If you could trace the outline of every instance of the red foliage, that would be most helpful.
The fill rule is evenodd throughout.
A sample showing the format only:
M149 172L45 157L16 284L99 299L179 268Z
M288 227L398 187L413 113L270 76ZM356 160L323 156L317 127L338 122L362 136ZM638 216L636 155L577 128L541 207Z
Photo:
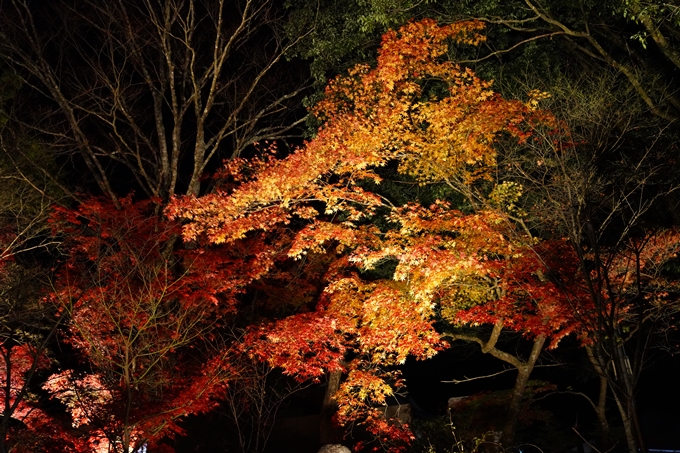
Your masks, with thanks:
M578 262L573 254L573 250L561 241L540 243L533 246L526 246L518 250L515 258L503 262L493 273L499 285L499 297L491 299L483 304L459 311L455 316L457 322L473 324L493 324L502 319L504 327L524 334L530 337L542 335L552 339L549 349L556 347L560 339L572 333L584 335L582 321L574 310L577 305L583 310L587 309L588 299L578 292L581 285L574 280L578 278ZM559 257L559 260L551 261L547 257Z
M75 209L57 209L52 218L55 234L62 234L69 254L60 271L49 301L57 306L68 328L67 340L80 354L85 365L80 372L68 370L50 377L43 387L68 408L74 428L86 427L88 448L98 451L123 451L143 444L154 445L162 438L183 432L176 423L181 417L213 409L224 392L228 381L235 373L229 365L229 348L220 351L209 345L214 339L215 328L236 311L237 297L250 282L270 267L269 251L257 252L257 240L227 249L212 248L186 249L177 241L179 225L154 213L157 209L153 201L133 202L131 196L119 201L123 209L117 210L109 201L93 198Z

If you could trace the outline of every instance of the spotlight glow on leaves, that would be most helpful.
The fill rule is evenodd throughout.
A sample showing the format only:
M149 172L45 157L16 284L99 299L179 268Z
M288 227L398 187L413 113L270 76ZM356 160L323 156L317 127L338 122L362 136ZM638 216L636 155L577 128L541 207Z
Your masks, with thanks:
M171 218L182 218L184 239L234 244L259 232L296 231L287 255L294 259L324 253L335 257L325 276L327 284L314 310L253 328L246 343L250 353L301 379L317 378L325 372L343 370L348 375L337 396L339 421L346 424L361 418L376 439L409 442L408 426L383 420L376 409L402 382L389 367L403 363L410 356L426 360L444 346L432 323L438 303L457 313L498 298L491 288L505 277L501 271L506 262L523 258L521 246L505 238L506 219L502 213L486 211L465 215L442 201L427 207L410 204L395 207L382 197L359 187L362 181L380 183L379 168L396 161L399 172L423 184L436 182L463 185L489 179L496 164L495 142L502 136L523 142L535 122L551 123L552 117L532 104L504 99L491 89L491 82L480 80L473 72L445 59L449 44L476 45L483 41L481 22L467 21L440 27L432 20L413 22L384 36L375 69L361 64L329 83L324 99L311 111L324 122L316 137L285 159L277 160L269 155L250 164L230 162L225 172L232 181L219 192L199 198L177 197L166 211ZM361 274L389 260L397 263L392 279L366 280ZM392 227L382 232L374 222L380 216ZM455 322L490 322L490 318L464 320L461 314ZM238 168L257 169L240 176Z

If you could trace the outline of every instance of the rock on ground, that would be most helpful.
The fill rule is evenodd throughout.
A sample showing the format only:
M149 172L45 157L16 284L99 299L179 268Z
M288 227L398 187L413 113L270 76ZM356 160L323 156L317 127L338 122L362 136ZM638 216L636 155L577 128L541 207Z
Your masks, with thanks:
M340 444L327 444L322 446L318 452L319 453L351 453L350 449Z

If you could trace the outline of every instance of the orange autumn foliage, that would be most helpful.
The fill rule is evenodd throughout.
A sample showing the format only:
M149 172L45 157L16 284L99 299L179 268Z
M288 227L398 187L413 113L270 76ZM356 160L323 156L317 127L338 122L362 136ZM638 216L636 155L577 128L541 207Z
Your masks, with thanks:
M421 182L440 182L455 179L469 183L481 178L488 178L495 165L495 139L501 135L509 135L521 140L527 139L532 123L552 121L550 115L535 109L532 103L504 99L490 89L491 83L480 79L471 71L444 58L449 40L473 44L484 40L477 32L482 26L478 21L463 22L441 27L429 19L409 24L384 36L376 69L361 65L331 82L326 89L325 98L312 111L325 122L315 138L284 160L248 163L242 160L228 163L231 170L254 165L259 169L243 183L228 191L222 191L202 197L177 197L166 212L171 216L189 220L183 231L186 239L195 239L203 234L213 244L239 239L252 230L267 230L289 222L295 216L308 219L320 214L331 214L342 210L350 221L355 221L370 213L372 207L383 205L383 199L356 186L358 182L367 178L379 182L375 169L395 160L399 162L401 171L414 177ZM426 89L427 84L440 84L441 98ZM309 204L310 200L323 202L323 213Z
M299 378L319 378L324 372L342 370L348 375L336 398L339 405L338 420L344 424L363 419L368 431L383 441L393 439L406 443L410 437L407 427L383 421L375 412L401 383L393 368L411 356L425 360L444 346L433 324L438 304L447 303L457 312L498 298L491 294L489 283L504 278L500 270L506 262L523 257L522 241L509 241L505 214L493 211L465 214L442 202L426 207L410 204L400 207L361 186L367 180L380 183L379 168L396 161L399 171L420 183L446 183L457 188L490 178L496 163L496 142L501 136L522 142L528 139L534 124L551 124L551 115L537 109L535 103L504 99L490 88L492 84L446 58L449 44L475 45L483 40L481 23L472 20L439 27L433 20L414 22L384 35L376 67L358 66L328 84L324 99L311 111L324 122L316 137L285 159L276 160L273 156L229 162L224 172L233 182L217 192L199 198L183 197L175 199L166 211L170 217L184 219L183 238L209 244L236 243L259 232L295 231L287 252L292 260L325 253L334 257L325 275L326 285L315 307L308 311L252 328L245 344L250 353ZM397 265L392 279L367 280L362 273L390 260ZM471 281L479 294L464 304L450 296ZM386 232L377 227L374 220L380 217L390 225Z

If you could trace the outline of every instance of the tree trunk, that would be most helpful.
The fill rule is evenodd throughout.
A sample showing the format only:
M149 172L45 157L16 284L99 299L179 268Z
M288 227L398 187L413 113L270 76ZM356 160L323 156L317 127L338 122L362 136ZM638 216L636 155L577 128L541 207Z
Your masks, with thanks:
M626 407L627 406L616 393L617 392L613 392L616 403L622 418L622 422L624 429L627 444L629 453L637 453L637 449L635 439L633 428L633 424L630 416Z
M484 341L479 337L472 335L454 334L450 334L449 337L454 340L463 340L478 343L481 347L482 353L487 353L513 366L518 370L518 375L513 390L506 423L502 431L501 440L503 445L508 446L512 444L528 380L539 357L547 336L541 335L534 339L532 349L528 360L524 361L517 356L501 350L497 349L496 345L502 331L504 323L502 318L495 322L492 332L488 340Z
M337 405L332 398L339 389L342 371L334 371L329 373L326 391L322 405L320 419L320 430L319 432L321 445L339 443L342 439L342 430L333 423L333 417L337 409Z
M594 407L600 426L601 433L600 442L600 447L601 451L608 451L611 447L611 435L609 424L606 415L606 404L609 382L606 374L596 357L592 346L586 346L587 355L592 365L600 380L600 385L599 389L598 402Z
M615 377L618 383L609 382L616 385L612 389L623 421L626 438L630 453L645 452L647 451L645 446L637 417L637 410L636 410L632 369L627 355L623 346L619 345L615 350L614 360L618 373Z
M634 392L632 371L625 350L621 347L612 347L613 354L607 354L591 347L587 347L588 356L595 370L600 377L605 379L612 393L621 417L629 453L647 452L638 421L634 398ZM611 362L607 362L601 355L613 356ZM603 405L602 412L604 412L604 403L600 403Z
M517 367L518 373L513 390L511 401L509 406L507 420L502 432L501 441L503 445L508 446L512 444L514 440L514 436L522 406L522 403L529 378L537 361L546 339L546 337L542 335L535 338L530 356L526 362L521 366Z
M600 375L600 385L598 401L596 409L596 413L600 426L601 433L600 442L600 447L602 451L608 451L611 447L611 438L610 429L606 415L606 403L608 384L606 377Z

